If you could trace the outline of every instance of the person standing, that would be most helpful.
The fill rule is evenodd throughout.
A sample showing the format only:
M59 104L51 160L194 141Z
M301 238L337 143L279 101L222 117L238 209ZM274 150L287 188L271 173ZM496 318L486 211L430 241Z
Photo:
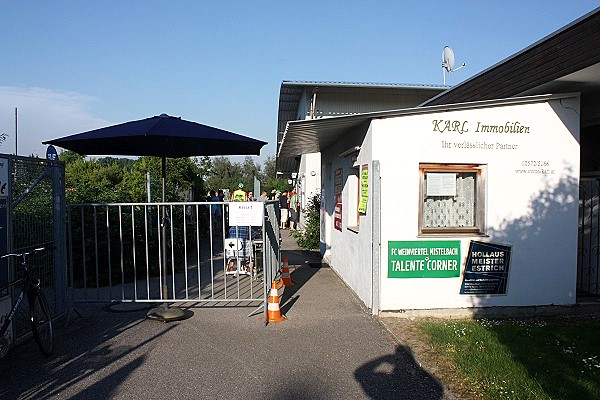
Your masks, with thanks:
M289 202L288 195L287 197L288 192L284 190L279 197L280 211L280 225L281 223L280 229L286 229L287 224L288 220L289 208Z
M261 194L257 199L259 201L265 202L269 200L268 195L267 197L267 193L264 189L263 191L262 189Z
M246 193L243 189L243 183L239 183L238 186L238 188L233 192L232 197L232 201L236 202L237 201L246 201Z
M220 231L222 212L222 206L218 204L210 205L211 210L213 225L213 231L216 232ZM211 189L210 194L210 202L220 202L221 200L215 191Z
M299 220L299 206L297 193L295 188L293 188L290 193L289 199L290 219L290 230L297 230L297 224Z

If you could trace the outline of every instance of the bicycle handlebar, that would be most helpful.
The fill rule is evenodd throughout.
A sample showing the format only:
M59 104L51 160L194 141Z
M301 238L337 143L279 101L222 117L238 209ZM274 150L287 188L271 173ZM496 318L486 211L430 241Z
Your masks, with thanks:
M39 247L41 248L36 248L28 252L18 253L8 253L4 255L0 256L0 259L3 258L14 256L15 257L24 257L31 254L35 252L46 250L46 247Z

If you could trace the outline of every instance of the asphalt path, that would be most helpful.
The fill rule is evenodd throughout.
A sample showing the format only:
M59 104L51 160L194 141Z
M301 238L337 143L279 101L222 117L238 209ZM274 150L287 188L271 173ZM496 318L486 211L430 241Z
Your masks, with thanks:
M408 349L393 341L376 317L371 316L333 270L318 263L318 255L297 249L287 231L283 231L283 255L288 257L296 286L285 289L281 309L288 319L282 323L265 325L260 315L247 316L256 307L190 307L192 315L189 319L167 323L145 318L148 310L141 307L120 308L101 305L76 305L68 321L58 321L55 334L55 348L51 357L44 358L31 340L13 349L0 362L0 399L104 399L113 398L136 399L395 399L442 399L448 396L438 381L419 366Z

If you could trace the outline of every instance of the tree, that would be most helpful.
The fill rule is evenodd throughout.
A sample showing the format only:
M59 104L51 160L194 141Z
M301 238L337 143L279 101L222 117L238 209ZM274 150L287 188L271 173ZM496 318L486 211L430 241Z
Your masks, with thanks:
M254 184L254 178L260 179L261 175L261 171L260 166L253 161L252 157L246 156L242 165L242 177L241 182L244 182L245 187L252 188Z
M319 193L310 198L306 207L303 211L306 223L304 231L298 231L294 232L298 245L303 248L310 249L315 249L319 248L320 242L320 205L321 199Z
M161 159L156 157L140 157L136 159L107 157L95 159L88 159L72 151L63 151L59 158L65 162L67 197L68 203L109 202L147 202L147 173L150 173L151 201L158 202L162 197L162 168ZM269 156L266 160L263 168L249 156L245 158L243 163L233 163L227 156L205 157L167 159L166 201L204 200L208 190L228 189L234 190L241 181L246 188L253 189L254 176L259 179L264 190L276 189L281 191L290 189L287 179L277 178L275 156Z
M64 151L60 156L65 163L65 175L68 203L82 203L99 202L103 203L122 202L147 202L147 173L150 173L151 200L156 202L162 200L162 162L160 158L154 157L141 157L137 159L107 157L87 160L73 151ZM204 200L204 184L200 167L198 162L190 158L167 159L166 201L180 201L191 200L189 195L195 200Z
M261 179L262 186L265 190L274 189L282 191L286 190L290 191L290 186L287 179L281 178L277 175L276 160L275 155L267 157L264 163L264 172Z
M207 186L212 190L224 189L227 188L231 190L237 187L238 183L243 182L242 166L238 163L232 163L228 157L222 156L213 158L212 163L212 167L208 175L209 175L206 182Z
M5 133L0 133L0 148L2 145L7 139L9 135Z
M65 162L66 166L67 165L75 161L80 159L84 159L84 157L73 151L67 150L62 152L59 155L59 159Z
M204 156L200 157L195 157L195 162L198 167L199 175L205 182L209 175L212 168L212 161L210 157L208 156Z
M65 161L65 178L67 203L110 203L114 202L131 201L123 190L123 184L122 183L125 169L114 162L109 164L100 162L97 160L87 160L80 156L75 156L67 153Z
M266 158L264 162L264 166L262 180L266 180L277 179L276 156L272 155Z
M166 160L166 178L165 201L182 201L189 200L200 201L204 200L204 183L201 174L202 173L196 160L189 158L175 158ZM125 177L123 184L130 200L136 202L143 202L147 201L146 175L150 172L151 201L157 202L162 200L162 159L155 157L150 157L144 156L136 160L132 165ZM192 194L190 199L190 191Z

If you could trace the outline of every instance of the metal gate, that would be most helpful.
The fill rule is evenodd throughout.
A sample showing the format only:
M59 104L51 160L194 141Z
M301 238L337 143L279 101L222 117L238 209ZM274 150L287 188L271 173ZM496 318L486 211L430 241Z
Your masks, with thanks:
M251 202L263 208L262 225L228 226L229 209L236 203L216 202L164 203L72 204L68 206L69 278L73 302L180 302L202 304L237 305L266 304L271 283L279 271L280 247L277 202Z
M64 162L10 155L0 155L0 255L10 252L19 253L39 247L45 247L49 250L30 256L28 263L32 276L38 278L49 302L53 317L65 313L68 307L66 296L66 250L65 217ZM20 263L14 259L0 259L0 287L21 277ZM13 322L12 333L17 342L27 336L31 330L27 307L21 306ZM0 293L0 319L4 316L20 291L20 287L11 286L5 293Z
M577 282L577 290L579 295L600 295L600 177L596 176L589 177L581 177L579 191L579 220Z

